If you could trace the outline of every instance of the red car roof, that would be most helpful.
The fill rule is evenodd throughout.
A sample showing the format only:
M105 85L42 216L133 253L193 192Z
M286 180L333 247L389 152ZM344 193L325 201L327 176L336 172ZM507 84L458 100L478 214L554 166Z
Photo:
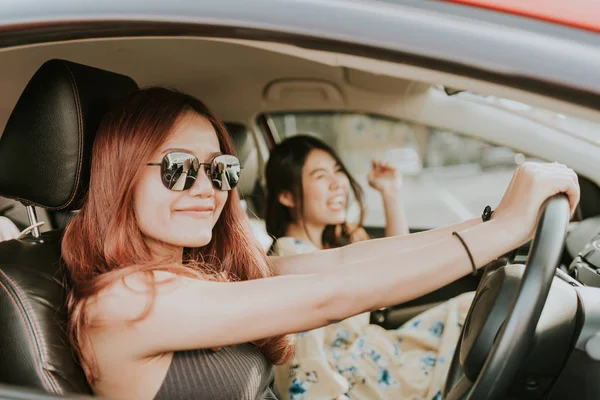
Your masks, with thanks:
M600 1L596 0L446 0L457 3L461 3L483 8L495 10L509 13L570 26L591 31L600 32Z

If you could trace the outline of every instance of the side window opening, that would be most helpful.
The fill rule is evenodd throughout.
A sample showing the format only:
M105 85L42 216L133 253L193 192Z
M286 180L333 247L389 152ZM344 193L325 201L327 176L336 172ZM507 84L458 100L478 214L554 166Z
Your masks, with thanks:
M307 134L319 137L335 149L343 160L350 172L361 185L365 193L366 217L364 223L370 227L383 227L385 222L380 195L366 183L373 158L387 161L396 166L403 178L403 198L410 227L416 229L429 229L454 223L477 216L486 205L497 206L517 166L529 159L526 155L507 148L445 130L426 126L421 124L368 114L337 112L298 112L294 113L275 113L268 116L281 140L297 134Z

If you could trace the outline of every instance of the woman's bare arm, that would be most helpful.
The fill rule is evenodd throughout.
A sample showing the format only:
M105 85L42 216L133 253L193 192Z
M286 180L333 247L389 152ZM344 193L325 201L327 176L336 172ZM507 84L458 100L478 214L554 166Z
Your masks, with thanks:
M400 190L389 192L381 192L386 222L385 233L385 237L391 237L410 234L403 200Z
M120 282L102 292L87 308L93 326L90 330L94 351L107 351L137 360L175 350L210 348L252 341L276 335L313 329L367 311L405 302L448 284L471 271L469 259L463 246L456 238L449 236L442 240L399 252L391 238L387 249L373 241L362 242L363 251L375 255L357 262L340 251L338 261L344 268L321 268L319 273L278 277L233 283L219 283L179 277L174 277L172 282L158 286L155 301L145 318L132 323L146 309L148 297L140 276L132 276L127 283ZM479 268L531 238L541 204L550 196L562 192L568 193L572 214L579 200L579 188L576 175L564 166L527 164L518 169L492 221L470 227L460 232L470 249L476 264ZM324 267L325 258L311 260ZM415 266L419 268L398 268L398 264ZM156 274L161 279L165 274Z
M388 237L404 235L409 233L405 211L402 203L402 177L397 168L386 162L373 160L372 164L372 168L367 177L370 186L380 192L382 198L386 221L385 236Z
M97 300L88 306L96 328L93 332L96 351L110 351L136 358L141 358L177 350L217 347L256 340L280 334L310 330L367 311L408 301L445 285L470 272L471 267L465 250L456 238L448 237L440 241L402 252L392 250L393 244L369 262L344 260L344 268L319 268L322 273L286 276L232 283L223 283L171 276L165 273L156 273L158 279L173 278L173 280L159 285L154 304L147 317L137 322L130 322L142 314L148 302L148 292L140 276L133 276L101 293ZM510 235L497 235L498 231L505 229L499 221L492 221L463 231L462 235L470 247L477 263L480 267L518 244ZM398 264L419 266L419 268L398 268ZM495 241L483 239L495 235ZM315 258L319 262L328 260Z
M407 235L374 239L364 242L358 242L341 248L325 250L314 253L303 254L281 257L271 257L279 275L287 275L317 273L324 267L332 268L342 266L345 260L351 260L355 262L367 261L379 256L384 252L396 254L400 251L424 246L450 237L453 231L459 232L477 225L483 221L478 217L453 225L423 232ZM410 265L403 262L401 265Z

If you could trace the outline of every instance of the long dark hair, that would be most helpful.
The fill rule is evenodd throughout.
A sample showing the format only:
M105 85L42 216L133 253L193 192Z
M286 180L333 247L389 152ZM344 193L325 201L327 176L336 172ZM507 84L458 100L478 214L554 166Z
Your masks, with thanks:
M323 150L333 157L349 180L351 189L360 209L360 216L358 225L353 228L346 222L339 225L327 225L321 238L323 247L328 248L340 247L350 243L355 230L361 227L364 215L363 194L362 188L350 174L340 158L331 147L321 140L310 135L296 135L284 140L272 149L266 167L266 181L267 193L265 221L267 233L275 239L285 236L290 223L294 222L294 216L289 208L280 203L279 198L281 193L290 192L298 205L297 212L303 217L304 203L303 198L302 169L309 154L316 149Z
M206 118L214 127L222 152L233 154L233 143L223 123L200 101L188 95L163 88L149 88L133 93L112 109L104 118L97 132L92 155L90 187L85 204L66 229L62 243L62 254L71 276L72 288L68 298L69 320L69 336L80 357L88 379L93 382L98 376L97 364L92 349L85 354L81 351L89 342L86 302L106 287L132 273L162 270L185 276L202 279L216 279L214 271L229 280L249 280L274 276L275 272L268 258L253 238L236 191L230 192L220 217L214 226L212 241L202 248L186 249L184 261L182 265L157 263L154 258L137 224L133 204L135 186L142 167L168 137L180 117L186 113L193 112ZM293 338L289 335L281 335L254 342L274 364L285 363L293 357ZM148 303L150 308L153 304L154 288ZM152 310L148 307L141 319Z

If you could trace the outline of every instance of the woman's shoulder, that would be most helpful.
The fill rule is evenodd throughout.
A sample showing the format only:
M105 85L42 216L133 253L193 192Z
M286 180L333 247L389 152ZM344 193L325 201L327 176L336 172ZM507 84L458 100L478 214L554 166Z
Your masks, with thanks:
M163 286L168 286L172 291L172 284L181 284L184 278L173 273L160 270L148 272L133 272L120 278L115 279L92 296L85 301L84 308L88 317L91 321L120 322L125 321L136 320L141 315L143 315L148 305L148 295L152 293L159 294L163 291Z
M359 242L362 241L369 240L370 238L366 230L361 226L350 226L350 230L351 234L350 239L351 243Z
M311 253L317 251L318 249L315 245L296 239L292 237L282 237L277 239L274 245L274 255L279 256L286 256L305 253Z

